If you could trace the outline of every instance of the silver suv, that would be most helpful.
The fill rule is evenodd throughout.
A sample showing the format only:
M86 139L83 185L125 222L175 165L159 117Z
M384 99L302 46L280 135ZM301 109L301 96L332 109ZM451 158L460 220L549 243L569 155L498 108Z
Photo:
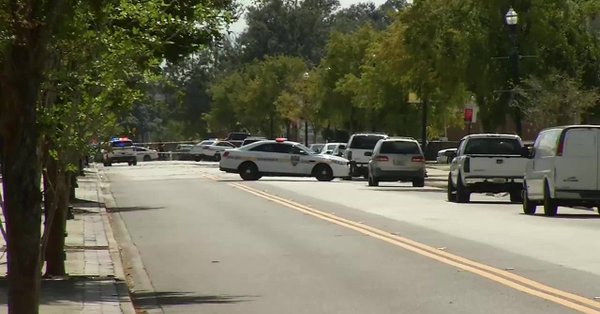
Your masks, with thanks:
M357 177L362 176L366 178L368 175L368 171L367 167L371 158L374 148L378 141L382 139L388 138L388 136L384 134L353 134L350 138L346 146L343 157L350 161L350 177Z
M423 187L425 178L425 159L421 148L418 142L411 138L387 138L377 142L374 149L373 154L368 167L368 186L378 186L380 181L396 182L394 181L412 182L413 187Z

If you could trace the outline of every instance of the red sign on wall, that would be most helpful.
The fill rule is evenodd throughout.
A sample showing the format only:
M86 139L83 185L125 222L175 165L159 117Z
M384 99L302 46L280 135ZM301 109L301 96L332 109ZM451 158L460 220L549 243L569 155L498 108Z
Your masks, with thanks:
M469 123L473 121L473 109L471 108L465 108L464 111L464 121Z

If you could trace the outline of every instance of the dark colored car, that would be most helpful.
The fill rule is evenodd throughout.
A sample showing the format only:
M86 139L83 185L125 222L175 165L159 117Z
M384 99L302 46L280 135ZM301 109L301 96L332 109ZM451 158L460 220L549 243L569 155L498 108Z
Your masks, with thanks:
M251 134L244 132L230 132L225 140L231 143L235 146L237 147L241 147L245 139L251 136Z

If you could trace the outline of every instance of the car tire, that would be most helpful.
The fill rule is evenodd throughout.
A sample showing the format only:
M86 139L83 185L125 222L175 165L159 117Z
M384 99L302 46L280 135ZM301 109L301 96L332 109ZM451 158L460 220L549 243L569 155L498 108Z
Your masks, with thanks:
M134 167L135 166L137 165L137 159L133 159L131 163Z
M254 181L260 179L260 174L256 165L252 162L245 162L239 166L238 170L241 178L246 181Z
M544 215L547 216L552 217L557 215L558 204L550 197L549 184L546 182L544 186L544 201L543 199Z
M523 194L522 196L523 190L512 190L514 191L510 191L510 199L511 203L522 203L523 201Z
M144 161L146 162L151 161L151 157L148 155L144 155L143 160Z
M470 193L463 184L461 176L459 175L457 180L456 193L456 201L459 203L469 203L470 201Z
M451 175L449 173L448 177L447 190L447 200L450 202L456 202L456 189L455 189L451 179Z
M537 204L529 199L528 195L527 190L525 187L522 192L523 193L522 197L523 201L523 213L527 215L534 215L536 211Z
M317 180L320 181L332 181L334 177L332 169L327 165L321 164L314 167L313 173Z
M219 162L221 159L221 155L220 153L216 153L213 158L214 161Z
M425 178L423 177L415 179L412 180L412 186L415 187L424 187L425 185Z
M369 175L368 178L368 186L379 186L379 180L378 180L373 177Z

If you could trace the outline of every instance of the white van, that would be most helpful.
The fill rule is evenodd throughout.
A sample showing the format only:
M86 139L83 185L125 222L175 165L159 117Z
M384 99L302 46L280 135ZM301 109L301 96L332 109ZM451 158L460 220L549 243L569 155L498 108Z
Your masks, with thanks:
M526 168L523 197L523 210L525 214L534 214L537 205L543 205L545 216L556 216L558 206L579 206L594 207L600 205L600 125L573 125L545 129L540 132L533 146Z

